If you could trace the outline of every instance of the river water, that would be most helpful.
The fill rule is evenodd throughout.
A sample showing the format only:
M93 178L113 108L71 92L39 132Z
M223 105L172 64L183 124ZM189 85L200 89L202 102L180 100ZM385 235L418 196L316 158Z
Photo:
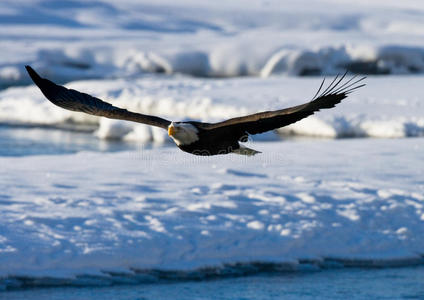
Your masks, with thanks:
M419 267L372 269L362 269L350 268L326 270L313 272L281 274L277 275L263 274L252 276L211 280L145 284L93 287L71 287L37 288L4 292L0 293L0 299L16 300L21 299L48 299L52 300L67 299L88 299L153 300L170 299L253 299L257 300L274 299L424 299L424 265Z

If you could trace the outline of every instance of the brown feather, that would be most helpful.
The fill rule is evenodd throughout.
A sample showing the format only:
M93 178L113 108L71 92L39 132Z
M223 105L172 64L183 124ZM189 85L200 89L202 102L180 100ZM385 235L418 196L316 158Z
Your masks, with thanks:
M90 95L71 89L65 88L39 76L30 66L26 66L27 71L34 82L40 89L47 99L56 105L68 110L87 113L88 114L114 119L127 120L159 127L166 129L171 122L167 120L157 117L128 111L128 110L119 108Z
M343 100L352 91L365 85L365 84L357 85L366 77L363 77L351 83L353 78L341 85L340 85L346 74L345 74L336 82L338 75L333 81L317 98L317 96L323 85L324 81L322 83L316 95L312 101L304 104L279 110L261 112L241 117L234 118L224 121L210 124L206 124L202 128L206 130L211 130L225 127L229 130L239 132L240 137L246 134L257 134L289 125L309 116L322 109L332 108Z

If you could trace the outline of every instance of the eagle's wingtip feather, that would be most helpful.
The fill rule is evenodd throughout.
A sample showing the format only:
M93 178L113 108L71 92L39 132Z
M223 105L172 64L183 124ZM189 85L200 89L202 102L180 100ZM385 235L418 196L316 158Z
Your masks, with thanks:
M29 75L35 84L39 85L42 79L31 66L27 65L25 67Z

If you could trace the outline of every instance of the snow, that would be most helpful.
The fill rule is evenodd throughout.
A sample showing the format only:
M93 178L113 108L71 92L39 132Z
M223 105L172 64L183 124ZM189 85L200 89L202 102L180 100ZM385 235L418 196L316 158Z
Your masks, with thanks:
M255 143L254 147L264 153L253 158L234 155L211 157L196 157L182 152L175 148L143 149L135 152L103 153L82 152L71 155L1 158L1 194L0 275L5 276L47 276L73 279L75 275L100 275L102 271L131 273L134 269L191 270L208 266L216 267L228 263L268 262L281 263L293 263L306 258L318 261L326 259L371 260L391 262L399 259L416 261L424 246L424 222L423 139L410 138L389 140L369 139L358 143L354 140L334 140Z
M317 74L333 74L347 68L353 72L381 74L401 74L422 73L424 69L424 49L422 23L424 8L419 0L404 1L400 4L389 1L360 2L325 0L311 2L307 0L291 1L263 0L251 0L247 6L244 1L204 1L200 3L193 1L136 1L124 0L119 2L106 0L91 2L77 0L58 5L55 1L41 0L25 1L5 0L0 5L0 39L2 43L3 54L0 60L0 86L6 86L31 83L22 66L28 63L39 69L42 74L51 76L62 82L85 78L106 78L128 76L138 76L145 73L183 73L198 76L227 77L248 75L265 77L274 74L300 75Z

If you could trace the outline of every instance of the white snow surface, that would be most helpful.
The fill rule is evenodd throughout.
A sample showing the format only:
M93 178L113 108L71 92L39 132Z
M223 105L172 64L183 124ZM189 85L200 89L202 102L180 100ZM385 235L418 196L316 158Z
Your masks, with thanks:
M264 152L254 157L232 155L209 157L196 157L168 147L151 150L141 148L135 152L103 153L83 152L71 155L0 158L0 276L71 277L75 275L99 274L103 271L130 273L132 269L188 270L239 262L268 262L297 264L300 259L321 260L325 258L392 260L420 259L424 248L424 139L367 139L359 143L352 139L290 142L256 143L250 146Z
M310 100L316 92L321 82L322 78L289 77L279 76L264 78L203 79L180 76L171 77L151 76L139 79L84 80L70 83L66 86L91 94L113 104L136 112L161 116L173 121L194 120L213 122L266 110L273 110L301 104ZM376 137L385 138L416 137L424 135L424 103L421 93L421 88L424 84L424 76L378 76L365 79L366 86L354 92L334 108L320 111L309 117L290 126L279 129L278 132L285 135L297 135L333 138L344 137ZM35 86L10 88L0 92L0 122L40 125L65 126L77 129L83 125L90 125L97 128L95 135L102 139L116 139L160 143L170 141L165 130L131 122L94 117L86 114L67 111L50 103ZM276 133L268 133L252 138L263 140L275 140L280 138ZM327 86L332 78L326 80Z
M347 68L353 72L402 74L424 72L424 46L422 21L424 17L424 7L421 0L394 1L380 0L368 1L300 0L200 1L183 0L178 2L167 0L156 1L108 0L90 1L78 0L61 2L46 0L3 0L0 4L0 37L2 52L0 59L0 87L31 82L22 66L30 63L44 75L50 75L60 81L67 81L84 78L99 78L135 76L148 72L183 73L199 76L214 76L223 77L249 75L265 77L275 73L293 75L320 74L333 74Z

